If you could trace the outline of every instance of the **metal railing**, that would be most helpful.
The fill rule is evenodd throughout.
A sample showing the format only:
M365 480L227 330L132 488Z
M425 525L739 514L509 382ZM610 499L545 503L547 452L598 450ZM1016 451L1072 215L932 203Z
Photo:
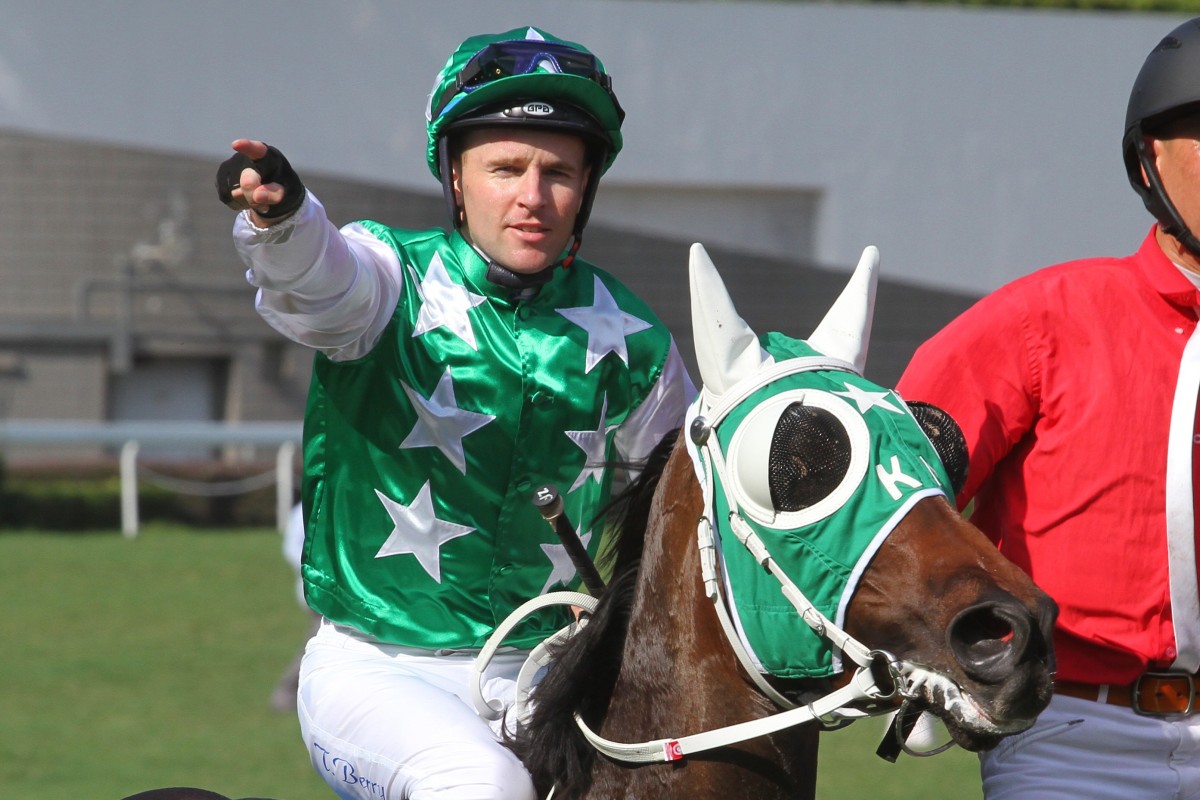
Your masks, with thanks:
M128 538L136 537L139 529L137 460L141 446L162 445L218 446L231 445L275 447L276 524L280 532L284 531L293 502L294 484L293 461L297 444L301 441L302 425L298 422L270 422L234 423L199 421L118 421L111 422L10 419L0 421L0 445L99 445L119 447L119 461L122 534Z

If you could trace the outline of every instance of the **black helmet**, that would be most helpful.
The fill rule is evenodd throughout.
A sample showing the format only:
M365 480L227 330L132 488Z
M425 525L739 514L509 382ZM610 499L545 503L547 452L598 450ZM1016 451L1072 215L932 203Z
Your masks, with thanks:
M1153 136L1167 124L1186 115L1200 111L1200 16L1181 24L1160 41L1147 57L1135 81L1128 103L1123 142L1123 155L1129 181L1166 232L1178 239L1193 255L1200 257L1200 243L1188 228L1166 194L1154 163L1153 154L1145 147L1144 136Z

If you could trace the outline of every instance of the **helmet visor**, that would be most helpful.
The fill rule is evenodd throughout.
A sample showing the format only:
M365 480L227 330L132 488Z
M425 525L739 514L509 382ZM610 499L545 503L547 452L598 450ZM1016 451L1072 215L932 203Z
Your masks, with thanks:
M611 89L611 79L603 70L598 60L591 54L563 44L537 40L512 40L489 44L473 56L458 73L454 81L445 87L431 107L431 119L436 119L451 106L459 96L501 78L543 72L573 75L593 81L602 87L615 107L620 119L625 115Z

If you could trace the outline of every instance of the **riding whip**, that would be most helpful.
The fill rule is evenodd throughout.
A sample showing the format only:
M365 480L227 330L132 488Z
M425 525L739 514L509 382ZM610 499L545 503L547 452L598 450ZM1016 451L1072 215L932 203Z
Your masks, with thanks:
M561 495L553 485L546 484L540 487L533 493L533 502L543 517L554 530L560 540L589 593L598 598L605 588L605 584L574 528L565 514Z

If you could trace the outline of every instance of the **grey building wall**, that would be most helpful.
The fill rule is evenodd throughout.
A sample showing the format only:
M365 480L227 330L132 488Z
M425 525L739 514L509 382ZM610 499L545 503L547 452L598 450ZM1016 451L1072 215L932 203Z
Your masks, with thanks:
M208 419L234 421L295 420L302 416L311 363L311 352L284 340L253 313L253 293L229 238L233 214L217 202L213 188L214 160L130 147L120 147L0 131L0 302L0 415L18 419ZM710 250L746 318L761 331L782 330L803 337L817 324L845 281L845 273L801 261L773 258L715 245ZM616 274L647 299L673 331L689 363L694 365L687 294L687 240L644 235L596 224L588 229L582 255ZM868 374L883 382L894 381L915 346L969 302L970 295L930 290L887 279L882 287ZM440 197L309 172L305 183L322 198L337 224L367 217L415 228L441 225L446 212ZM10 459L46 456L44 449L26 447L5 452Z
M139 149L97 145L8 132L0 135L0 286L0 412L11 418L108 419L213 419L235 421L299 419L310 372L311 352L283 340L253 313L253 289L246 283L229 235L233 215L216 201L212 183L214 162ZM412 200L395 190L313 176L308 181L349 219L370 215L407 218L431 225L441 206L422 196Z
M308 375L309 353L284 343L252 312L253 291L243 280L229 238L230 213L214 201L211 164L202 159L0 131L0 349L0 415L11 418L83 419L187 419L246 420L299 418ZM28 455L44 454L40 448L23 448ZM21 447L5 455L21 457Z
M1042 265L1073 257L1133 251L1150 221L1125 182L1118 151L1128 87L1147 51L1182 17L891 5L643 0L511 0L499 4L464 0L262 0L251 7L234 0L0 1L0 396L0 415L93 419L206 416L229 420L290 420L301 415L311 356L277 337L256 315L229 239L230 214L213 200L212 173L235 136L255 135L282 146L339 223L365 217L413 227L443 224L442 200L424 162L423 105L434 73L465 34L535 24L585 42L605 59L627 112L625 149L604 181L582 255L613 271L650 300L692 358L685 286L687 245L698 239L708 244L746 318L757 328L807 335L836 294L864 244L880 245L884 267L868 375L893 383L915 346L980 294Z

